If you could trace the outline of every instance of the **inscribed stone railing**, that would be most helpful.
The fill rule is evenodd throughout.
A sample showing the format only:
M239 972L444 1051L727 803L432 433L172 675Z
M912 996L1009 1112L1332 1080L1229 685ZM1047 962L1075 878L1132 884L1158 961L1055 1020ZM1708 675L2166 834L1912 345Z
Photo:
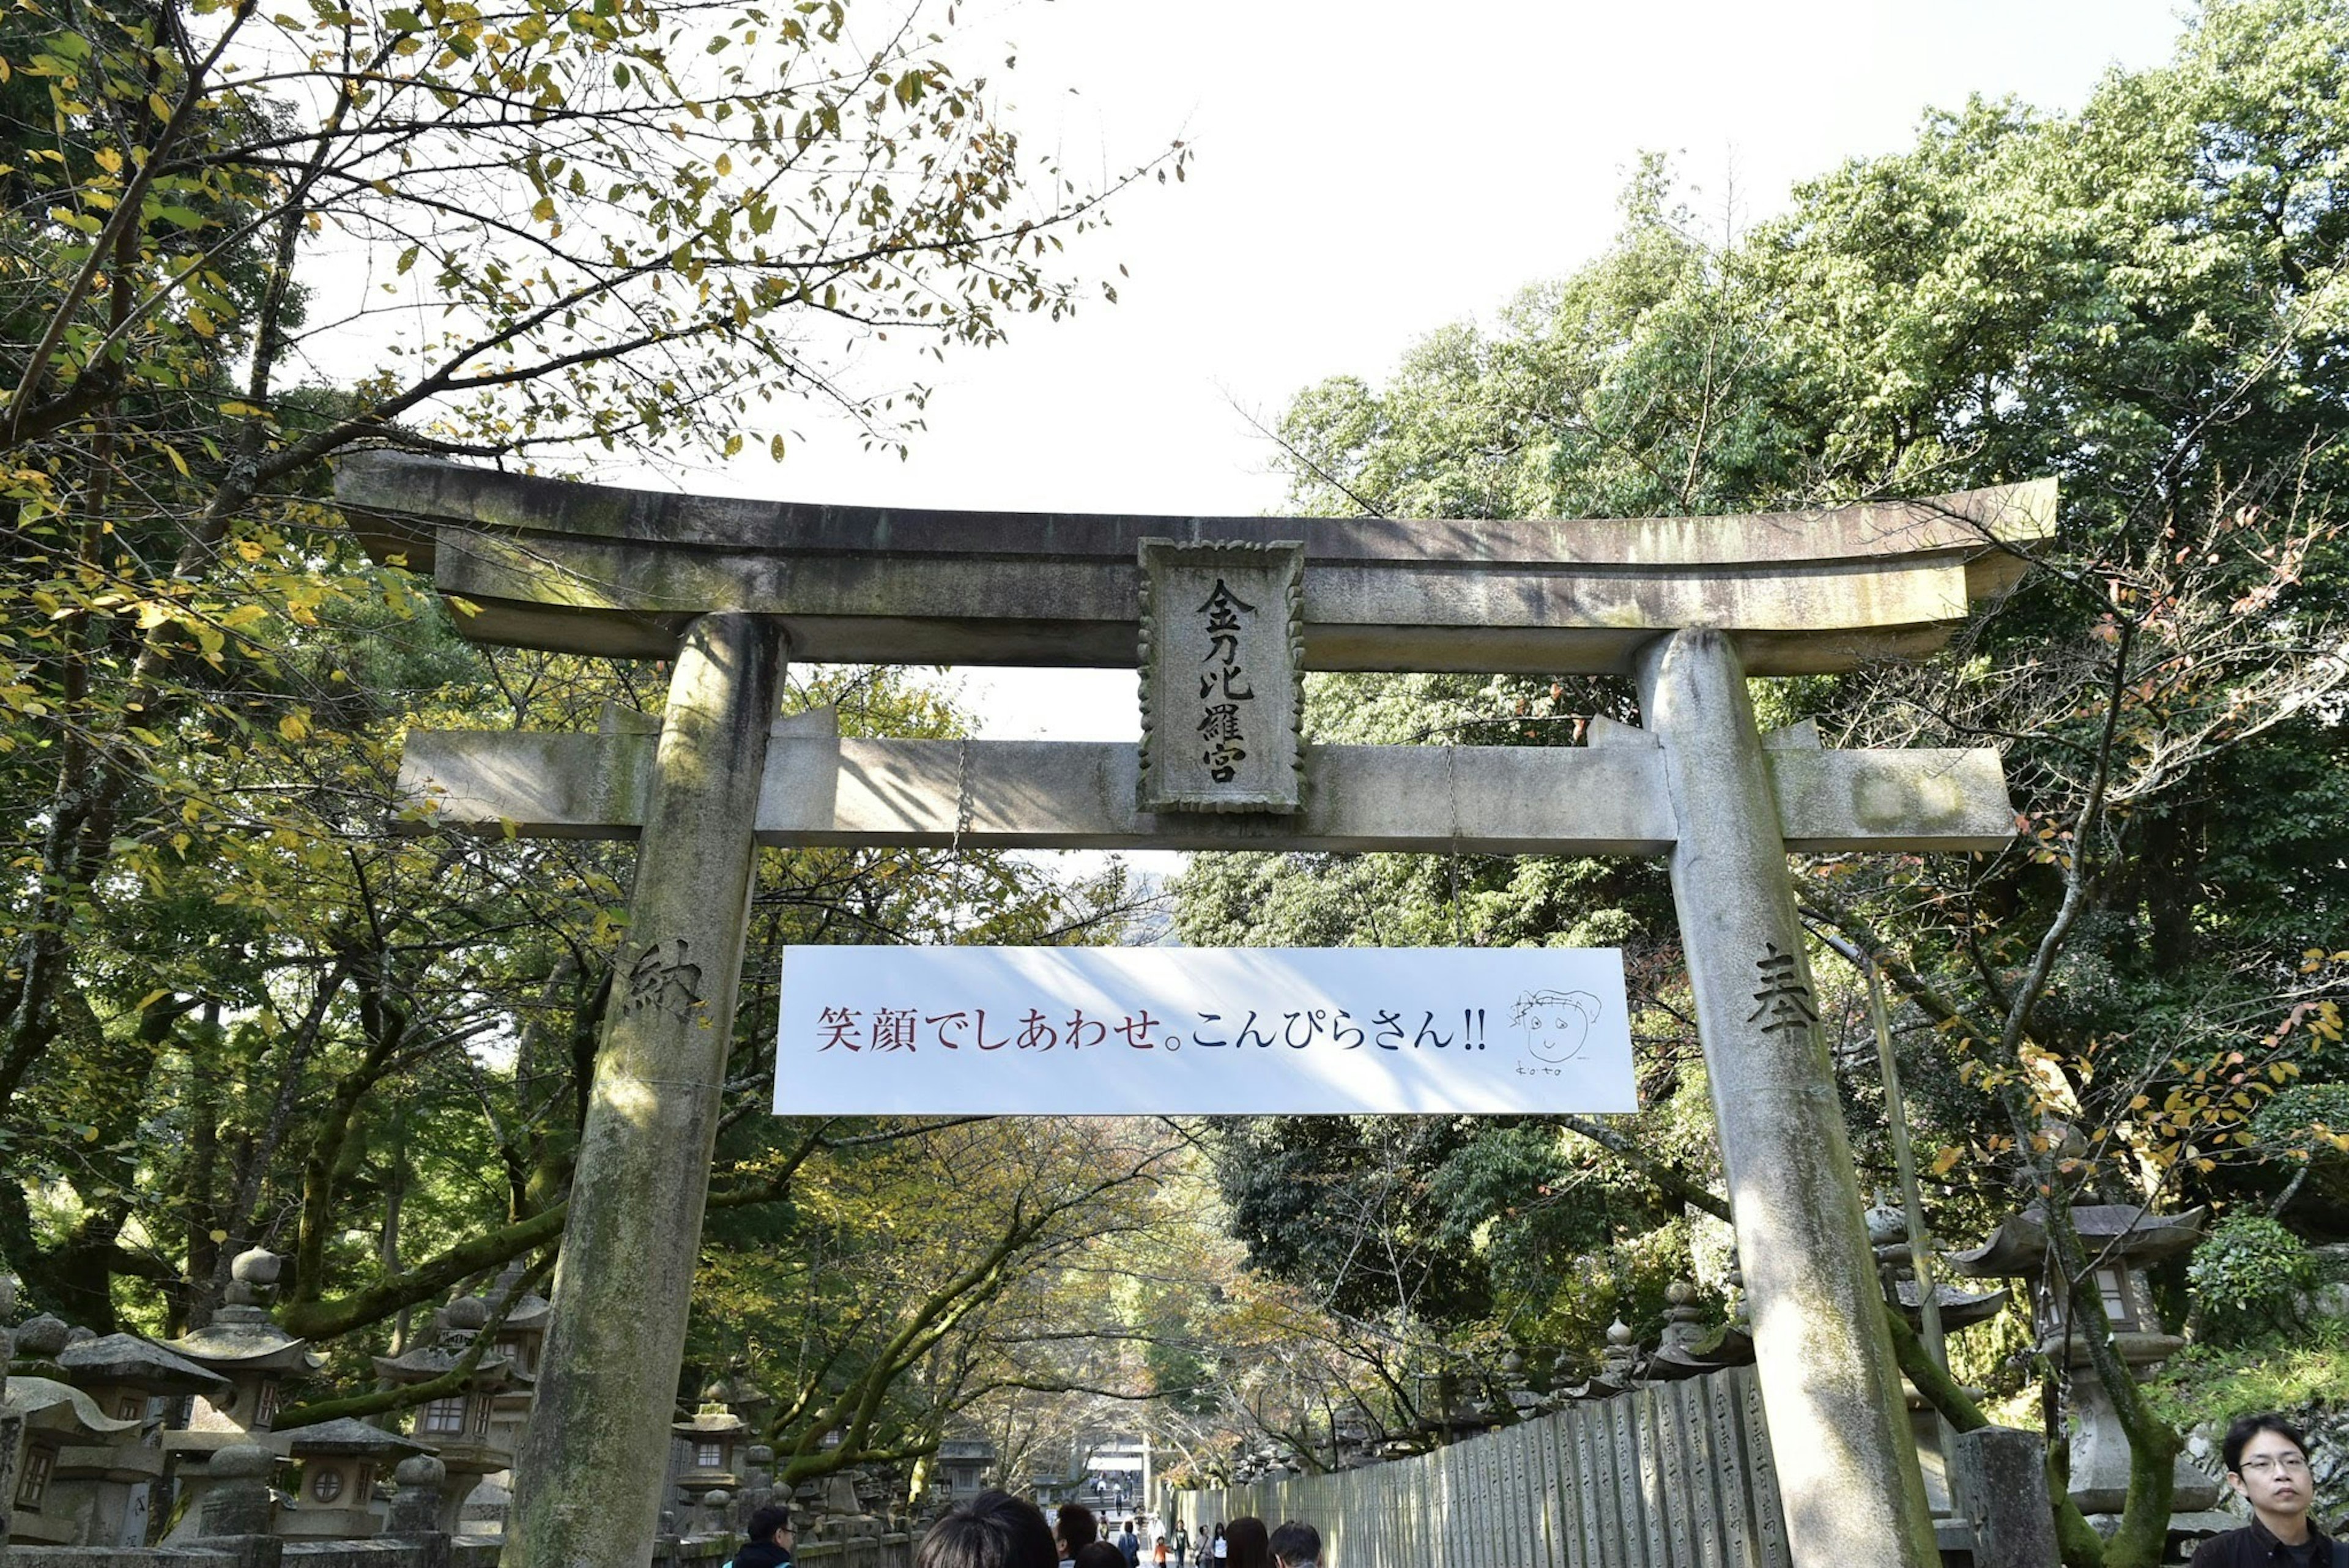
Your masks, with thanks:
M1197 1539L1218 1521L1253 1515L1274 1526L1290 1518L1313 1524L1323 1535L1326 1561L1350 1568L1779 1568L1790 1563L1784 1514L1754 1371L1743 1367L1683 1381L1651 1385L1609 1400L1588 1402L1423 1455L1353 1470L1215 1490L1169 1492L1170 1513Z
M15 1546L7 1552L7 1568L499 1568L502 1546L494 1540L443 1537L429 1541L382 1538L289 1542L270 1538L246 1538L235 1543L201 1543L175 1548L60 1547ZM799 1551L797 1562L833 1568L905 1568L910 1559L905 1537L899 1535L866 1542L841 1544L811 1545ZM732 1557L739 1537L662 1539L642 1561L649 1568L715 1568Z

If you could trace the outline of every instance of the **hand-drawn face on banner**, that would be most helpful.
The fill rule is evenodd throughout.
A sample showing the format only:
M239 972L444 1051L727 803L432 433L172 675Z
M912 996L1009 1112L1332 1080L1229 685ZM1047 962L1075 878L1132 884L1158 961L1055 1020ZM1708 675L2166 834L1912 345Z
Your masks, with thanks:
M1525 1034L1526 1050L1537 1058L1552 1064L1579 1059L1601 1009L1598 997L1587 992L1543 990L1521 993L1512 1010L1512 1021Z

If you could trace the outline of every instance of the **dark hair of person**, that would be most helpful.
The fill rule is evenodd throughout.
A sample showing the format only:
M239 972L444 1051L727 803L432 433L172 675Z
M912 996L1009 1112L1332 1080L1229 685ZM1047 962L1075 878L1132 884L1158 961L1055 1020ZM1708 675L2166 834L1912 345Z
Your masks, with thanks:
M1268 1548L1275 1558L1292 1563L1312 1562L1318 1563L1321 1553L1321 1542L1318 1532L1312 1525L1290 1520L1271 1532Z
M1077 1550L1071 1561L1072 1568L1126 1568L1125 1559L1118 1547L1096 1540Z
M1099 1540L1099 1526L1095 1516L1090 1509L1079 1503L1067 1503L1060 1506L1057 1515L1058 1532L1062 1545L1072 1553L1081 1547Z
M791 1510L785 1505L769 1505L753 1511L746 1524L746 1532L751 1541L761 1542L770 1542L776 1531L789 1527L791 1521Z
M1050 1525L1035 1504L1000 1491L987 1491L942 1516L924 1536L914 1557L915 1568L1058 1568Z
M1262 1520L1254 1516L1244 1516L1230 1522L1226 1533L1228 1548L1226 1568L1272 1568L1267 1527Z
M2223 1440L2222 1454L2224 1468L2230 1472L2238 1471L2243 1449L2262 1431L2272 1432L2288 1439L2306 1457L2309 1449L2303 1432L2279 1413L2271 1411L2243 1415L2231 1423Z

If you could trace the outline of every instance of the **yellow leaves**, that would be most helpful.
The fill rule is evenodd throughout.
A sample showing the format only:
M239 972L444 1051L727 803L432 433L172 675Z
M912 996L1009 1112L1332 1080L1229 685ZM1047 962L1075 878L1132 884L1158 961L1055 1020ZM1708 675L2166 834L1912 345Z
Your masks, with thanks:
M1958 1163L1962 1157L1962 1149L1954 1144L1942 1147L1937 1153L1930 1166L1930 1174L1936 1177L1946 1176Z
M552 195L548 194L541 197L531 210L531 217L540 222L552 223L555 216L555 204Z
M119 175L124 166L123 156L118 150L110 148L99 148L93 155L95 161L109 175ZM0 75L0 81L5 81L5 75Z
M185 318L190 328L200 337L208 339L217 336L217 327L209 314L200 306L191 305L186 310Z
M297 743L306 739L312 732L305 710L298 710L281 716L276 727L280 734L288 741Z

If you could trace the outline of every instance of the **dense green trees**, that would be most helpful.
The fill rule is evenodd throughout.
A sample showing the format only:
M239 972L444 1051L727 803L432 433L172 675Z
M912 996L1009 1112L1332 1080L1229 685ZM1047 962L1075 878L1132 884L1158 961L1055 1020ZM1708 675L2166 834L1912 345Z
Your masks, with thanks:
M391 778L405 726L594 727L603 704L657 705L660 670L468 648L405 573L371 566L321 498L331 457L361 443L528 463L592 453L773 452L811 399L887 443L917 424L922 389L859 380L854 345L892 332L947 349L995 343L1015 316L1061 317L1096 286L1058 264L1058 234L1102 222L1101 199L1134 174L1081 188L1029 149L915 6L591 4L294 5L26 0L0 25L0 477L14 522L0 558L0 805L19 824L0 901L0 1254L36 1304L100 1330L204 1321L239 1251L264 1243L292 1257L282 1314L336 1356L322 1399L365 1386L366 1356L448 1292L554 1244L618 929L629 855L611 846L488 844L412 836ZM1116 877L1072 888L995 856L806 854L762 866L752 973L782 940L1111 937L1125 896ZM954 1128L779 1127L761 1115L764 1044L749 1008L716 1209L733 1224L761 1213L774 1269L803 1268L822 1228L795 1223L794 1182L843 1179L879 1140L926 1150ZM879 1313L796 1390L802 1425L829 1412L857 1443L953 1407L905 1378L903 1325ZM959 1325L1069 1231L1038 1221L1082 1186L1059 1170L1048 1203L1007 1186L965 1232L1005 1247L991 1271L939 1260L922 1286ZM945 735L965 722L926 681L844 670L800 680L793 705L837 704L849 732ZM854 1386L905 1401L831 1408Z
M1763 691L1765 721L1815 717L1837 744L1998 744L2025 819L2019 848L2001 857L1827 858L1801 867L1805 909L1826 947L1880 959L1897 984L1902 1051L1945 1224L1961 1231L2028 1195L2272 1204L2306 1231L2349 1234L2349 1217L2294 1180L2293 1147L2252 1118L2283 1085L2340 1079L2341 929L2349 900L2349 622L2344 602L2349 161L2349 16L2311 0L2233 0L2207 7L2165 67L2108 77L2074 116L1980 101L1929 119L1908 151L1852 163L1798 190L1788 213L1733 241L1700 235L1654 161L1631 181L1616 244L1582 271L1519 296L1489 327L1450 327L1416 346L1384 386L1334 379L1300 394L1279 427L1299 505L1309 512L1465 516L1697 514L1966 488L2055 474L2064 485L2060 535L2027 584L1937 661ZM1643 868L1261 857L1201 860L1184 883L1180 929L1195 940L1623 941L1648 983L1651 1090L1694 1075L1675 1007L1671 923ZM1571 744L1590 714L1631 718L1625 691L1608 682L1330 678L1310 707L1319 734L1405 742ZM1571 1238L1526 1228L1496 1189L1460 1278L1549 1272L1555 1302L1572 1299ZM2109 1562L2152 1562L2167 1508L2167 1430L2129 1390L2114 1390L2148 1461ZM1864 1159L1888 1165L1863 1013L1832 1008ZM1704 1151L1678 1134L1686 1102L1651 1094L1644 1158L1704 1171ZM1540 1300L1493 1298L1489 1318L1520 1344L1544 1346ZM1442 1205L1380 1233L1425 1245ZM2074 1297L2084 1338L2102 1340L2102 1307L2089 1290ZM1662 1209L1618 1231L1617 1246L1650 1233Z

